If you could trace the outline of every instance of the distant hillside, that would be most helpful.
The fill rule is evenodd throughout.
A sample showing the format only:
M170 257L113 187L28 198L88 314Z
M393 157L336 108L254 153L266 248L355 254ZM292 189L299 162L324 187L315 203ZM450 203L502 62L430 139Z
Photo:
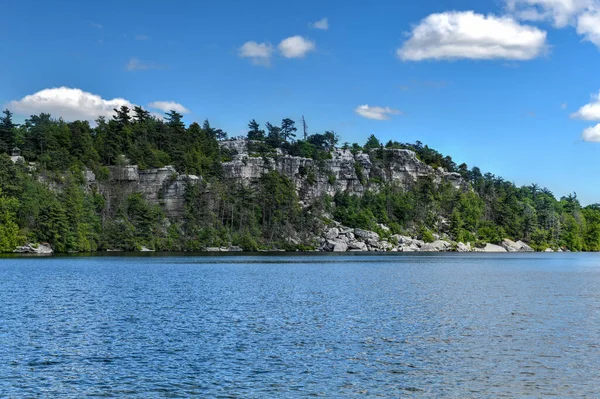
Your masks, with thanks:
M122 106L111 120L99 118L94 126L82 121L66 122L46 114L31 116L21 127L14 124L8 110L0 120L0 252L12 252L18 245L47 242L55 251L140 250L190 251L222 248L308 250L407 250L412 245L421 251L427 243L442 242L426 248L444 250L484 248L488 245L521 241L538 250L600 251L600 205L581 206L574 194L557 200L551 192L535 185L520 187L464 164L456 165L452 159L420 143L380 142L372 135L362 144L341 143L334 132L300 135L292 119L284 119L280 125L249 123L247 136L228 141L226 133L208 123L184 125L181 114L171 111L160 121L138 106L132 110ZM355 235L356 229L367 232L362 238Z

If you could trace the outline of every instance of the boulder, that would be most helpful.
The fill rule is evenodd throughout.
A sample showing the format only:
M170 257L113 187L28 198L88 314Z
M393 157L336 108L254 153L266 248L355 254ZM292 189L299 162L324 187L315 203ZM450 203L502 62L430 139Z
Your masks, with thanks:
M31 243L26 245L17 247L13 252L18 253L46 254L45 255L54 253L50 245L45 243L39 244L33 244Z
M412 244L403 244L400 246L399 246L398 250L402 252L419 252L420 250L420 248L414 243L410 243Z
M331 239L333 240L327 240L326 244L325 249L332 252L346 252L348 249L348 244L340 240L336 239Z
M206 250L204 251L209 252L220 252L220 248L216 247L208 247L204 249Z
M243 249L241 247L237 246L230 246L228 249L229 252L243 252Z
M509 239L504 239L502 242L501 246L507 250L509 252L519 252L521 247L515 242Z
M140 248L140 252L153 252L155 251L144 246L143 246Z
M335 239L339 236L340 232L340 230L339 229L334 227L326 231L325 236L326 239Z
M366 241L369 246L375 247L379 247L379 240L370 238L366 240Z
M503 247L509 252L534 252L534 250L529 246L523 242L521 241L514 242L508 239L504 239L502 243L502 247Z
M392 249L393 247L393 245L386 241L381 241L378 243L378 247L383 250L386 251L388 251Z
M456 250L458 252L471 252L472 250L470 244L465 244L461 242L460 241L457 245Z
M554 252L554 250L550 248L548 248L543 252Z
M441 240L437 240L432 243L426 243L421 247L421 251L424 252L443 252L447 251L451 248L451 244L449 242Z
M357 229L354 230L354 235L358 238L364 239L365 240L370 239L379 240L379 236L377 233L357 228Z
M348 244L348 246L349 250L354 251L361 251L365 252L368 251L367 245L363 242L357 241L350 241Z
M488 243L484 248L481 248L477 249L477 252L498 253L504 253L508 252L504 247Z
M516 244L520 246L520 252L535 252L535 250L528 245L522 241L517 241Z

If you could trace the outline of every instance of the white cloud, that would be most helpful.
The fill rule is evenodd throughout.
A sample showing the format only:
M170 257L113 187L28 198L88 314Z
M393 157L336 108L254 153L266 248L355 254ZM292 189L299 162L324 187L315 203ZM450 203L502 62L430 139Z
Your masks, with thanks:
M256 65L269 66L270 62L273 52L273 46L269 43L258 43L254 41L248 41L241 46L238 50L239 56L243 58L247 58L251 59L252 63Z
M145 41L150 39L150 37L146 35L136 35L135 38L135 40L140 41Z
M292 36L281 41L278 48L282 55L287 58L300 58L304 57L308 53L316 49L315 43L311 41L300 36Z
M402 115L403 113L399 110L388 107L370 106L365 104L358 106L355 110L356 113L361 116L369 119L380 120L389 120L392 115Z
M575 27L578 34L584 37L584 39L600 47L600 0L506 0L507 10L520 19L534 21L551 21L556 28L563 28L567 26L571 26Z
M142 61L132 56L126 65L126 69L129 71L150 70L153 69L165 69L166 66L153 63L149 62Z
M596 0L506 0L507 9L518 18L524 20L535 21L550 20L558 28L562 28L570 24L574 23L577 15L583 12L591 6L599 2Z
M329 28L328 18L324 18L311 24L311 27L315 29L326 30L330 29Z
M583 36L585 40L589 41L598 47L600 47L600 10L598 11L590 12L586 12L582 14L578 17L577 22L576 30L578 34Z
M600 121L600 92L597 94L592 96L592 101L582 107L576 112L570 115L573 118L581 119L591 121Z
M171 101L156 101L149 104L148 105L149 108L158 109L164 112L168 112L172 110L180 113L185 114L191 111L182 105L182 104Z
M48 113L55 117L61 117L66 120L70 121L75 120L86 120L92 122L100 116L110 118L114 113L113 109L118 108L124 105L132 108L133 104L127 100L120 98L115 98L110 100L106 100L97 95L74 88L61 87L45 89L24 97L22 99L9 102L8 108L15 113L20 115L27 116L42 113Z
M584 141L591 142L600 142L600 124L596 124L598 125L592 127L586 128L583 132L582 137Z
M546 32L532 26L522 25L510 17L497 17L493 15L486 16L469 11L463 12L447 12L429 15L413 28L409 38L397 52L398 57L406 61L419 61L429 59L487 59L531 60L544 53L546 49Z

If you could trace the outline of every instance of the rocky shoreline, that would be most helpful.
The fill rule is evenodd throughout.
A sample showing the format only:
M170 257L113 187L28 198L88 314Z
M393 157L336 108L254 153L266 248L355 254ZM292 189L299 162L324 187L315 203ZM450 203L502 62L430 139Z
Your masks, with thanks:
M506 238L500 245L487 243L484 247L476 247L468 243L447 241L436 235L434 242L427 242L412 237L400 235L391 235L387 238L383 238L376 232L355 228L350 228L339 225L338 226L327 229L320 240L320 244L317 250L324 252L485 252L490 253L523 252L536 252L533 248L521 241L515 242ZM554 251L548 248L546 252Z
M444 237L434 236L435 240L431 242L426 242L417 238L398 234L382 237L377 232L356 228L352 228L336 223L334 227L327 228L321 236L314 240L319 244L313 252L405 252L414 253L418 252L501 253L537 252L523 241L513 241L505 238L500 245L488 243L484 245L475 246L470 243L454 242ZM53 254L53 250L49 244L44 243L40 244L28 244L15 249L13 253L46 255ZM216 253L221 252L244 252L242 247L232 245L224 247L206 247L202 252ZM271 250L260 250L255 252L287 252L282 249L273 249ZM155 252L143 246L138 252ZM123 252L118 249L112 249L105 252ZM556 252L549 248L542 252ZM387 227L381 226L384 231ZM563 252L560 248L557 252Z

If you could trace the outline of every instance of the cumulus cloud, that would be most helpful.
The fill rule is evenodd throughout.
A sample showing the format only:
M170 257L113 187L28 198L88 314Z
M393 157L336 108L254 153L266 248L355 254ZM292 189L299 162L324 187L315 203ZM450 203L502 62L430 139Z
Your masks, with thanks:
M578 34L583 36L585 40L589 41L600 48L600 9L592 12L586 12L580 15L577 20L576 30Z
M122 98L116 98L108 100L104 99L97 95L74 88L61 87L45 89L24 97L22 99L9 102L8 106L14 113L26 116L42 113L48 113L55 117L61 117L66 120L86 120L91 122L95 120L100 116L111 117L114 113L113 109L123 106L134 107L131 102Z
M583 131L582 138L584 141L589 142L600 142L600 123L595 126L587 128Z
M407 61L419 61L429 59L481 59L485 60L494 59L527 60L535 58L544 53L546 49L546 32L532 26L522 25L510 17L499 17L492 15L487 16L469 11L463 12L448 12L432 14L424 19L410 32L408 40L397 51L397 56L401 59Z
M269 66L270 62L273 52L273 46L269 43L258 43L254 41L248 41L241 46L238 50L239 56L243 58L248 58L256 65Z
M184 114L191 112L185 107L181 104L173 101L156 101L149 104L148 105L149 108L158 109L164 112L168 112L172 110Z
M311 27L315 29L324 30L328 30L329 28L328 18L324 18L311 24Z
M592 101L589 103L583 106L577 111L570 116L573 118L581 119L591 121L600 121L600 92L592 96Z
M157 64L140 60L132 56L126 65L126 69L129 71L149 70L156 69L165 69L164 65Z
M557 28L563 28L567 26L571 26L575 27L578 34L584 37L584 39L600 47L600 0L506 0L506 6L507 10L521 20L538 21L550 21Z
M309 52L314 51L316 47L315 43L301 36L296 35L282 40L278 46L278 48L282 55L287 58L301 58L306 56Z
M370 106L365 104L358 106L355 110L356 113L361 116L369 119L380 120L389 120L392 115L400 115L404 114L399 110L390 108L391 107Z

